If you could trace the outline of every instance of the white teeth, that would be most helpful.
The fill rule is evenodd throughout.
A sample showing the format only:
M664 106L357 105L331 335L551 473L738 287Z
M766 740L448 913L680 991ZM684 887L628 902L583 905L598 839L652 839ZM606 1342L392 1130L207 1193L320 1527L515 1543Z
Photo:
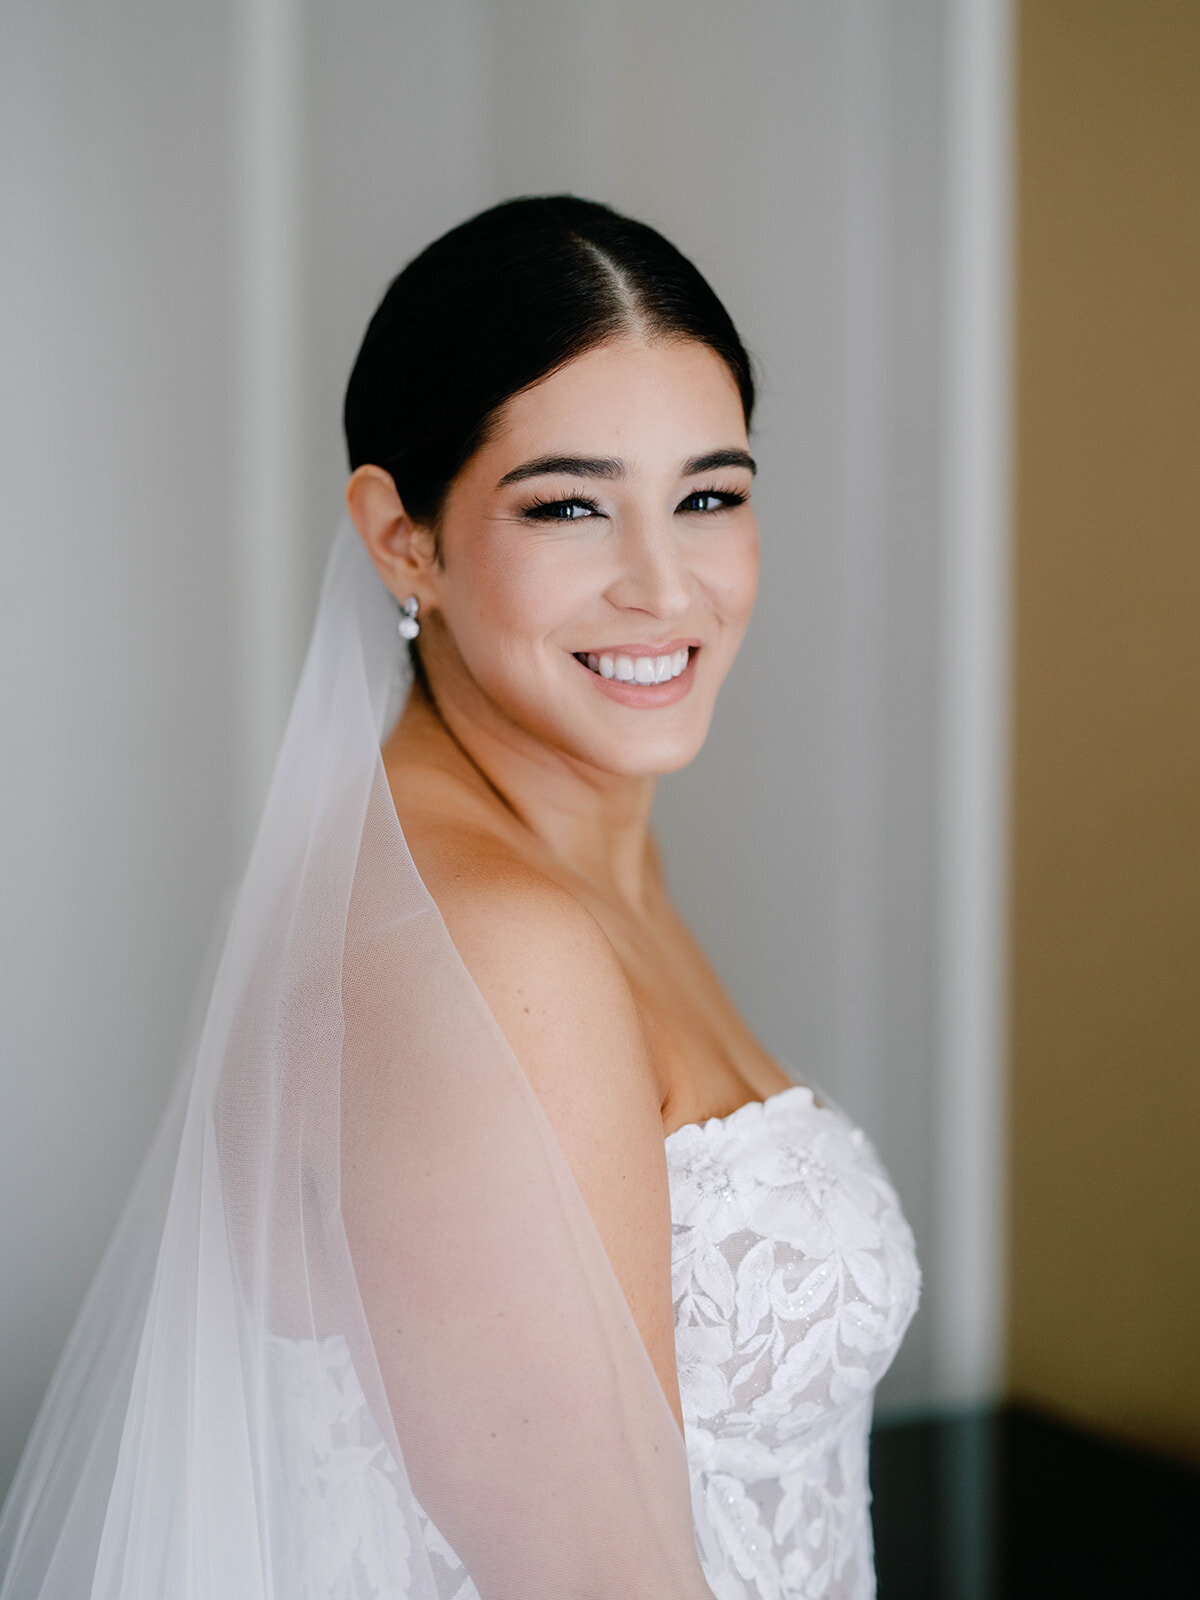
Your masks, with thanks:
M594 672L605 678L646 685L668 682L681 674L688 665L690 654L689 647L684 647L672 654L657 656L639 656L600 654L592 652L578 654L578 659Z

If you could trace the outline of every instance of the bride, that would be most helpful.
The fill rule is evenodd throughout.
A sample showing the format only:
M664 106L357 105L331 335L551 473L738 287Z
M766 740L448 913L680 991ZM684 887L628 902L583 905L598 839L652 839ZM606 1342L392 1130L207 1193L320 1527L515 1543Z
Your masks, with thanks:
M914 1312L920 1283L910 1232L872 1145L825 1094L783 1073L738 1014L670 900L649 823L655 780L696 756L752 612L760 558L748 433L755 394L749 359L725 310L693 265L652 229L585 200L561 196L505 202L437 239L395 279L370 324L346 391L348 514L331 551L312 645L209 999L160 1134L63 1356L0 1522L0 1598L496 1600L809 1600L874 1594L867 1461L872 1395Z

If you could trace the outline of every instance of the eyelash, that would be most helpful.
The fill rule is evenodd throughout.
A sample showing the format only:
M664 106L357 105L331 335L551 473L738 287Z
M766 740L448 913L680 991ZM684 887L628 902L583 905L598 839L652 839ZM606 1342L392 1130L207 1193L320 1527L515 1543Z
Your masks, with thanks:
M534 496L522 510L522 516L531 520L566 521L588 519L557 516L551 514L566 506L585 506L592 515L602 514L596 501L587 496L575 496L553 499L544 499ZM691 514L700 515L712 515L716 510L730 509L747 503L749 496L741 491L720 490L713 488L702 488L693 491L685 499L690 500L700 497L709 497L721 501L721 505L706 511L694 508Z

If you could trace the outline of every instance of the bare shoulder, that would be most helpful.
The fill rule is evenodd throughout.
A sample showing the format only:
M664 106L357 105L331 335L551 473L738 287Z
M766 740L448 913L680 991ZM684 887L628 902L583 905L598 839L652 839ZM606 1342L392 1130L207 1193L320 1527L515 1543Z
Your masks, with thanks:
M589 1124L594 1138L597 1115L602 1109L625 1124L630 1116L651 1117L661 1139L661 1113L657 1085L635 997L627 976L604 930L589 910L567 888L508 849L489 832L471 825L428 817L408 830L417 865L456 947L556 1126L579 1120Z
M660 1095L638 1006L627 976L604 930L586 907L561 884L512 853L488 833L428 816L405 821L414 858L454 943L540 1101L595 1224L673 1411L679 1417L671 1291L671 1221Z

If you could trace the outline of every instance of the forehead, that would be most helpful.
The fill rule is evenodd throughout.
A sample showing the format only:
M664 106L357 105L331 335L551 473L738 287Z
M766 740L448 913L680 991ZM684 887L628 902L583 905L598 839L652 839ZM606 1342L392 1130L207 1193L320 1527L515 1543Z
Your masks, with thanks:
M588 350L529 389L512 397L501 410L479 464L489 470L522 457L543 453L608 455L627 461L633 468L677 461L707 449L745 445L746 433L740 394L728 366L712 349L694 340L642 342L623 338Z

